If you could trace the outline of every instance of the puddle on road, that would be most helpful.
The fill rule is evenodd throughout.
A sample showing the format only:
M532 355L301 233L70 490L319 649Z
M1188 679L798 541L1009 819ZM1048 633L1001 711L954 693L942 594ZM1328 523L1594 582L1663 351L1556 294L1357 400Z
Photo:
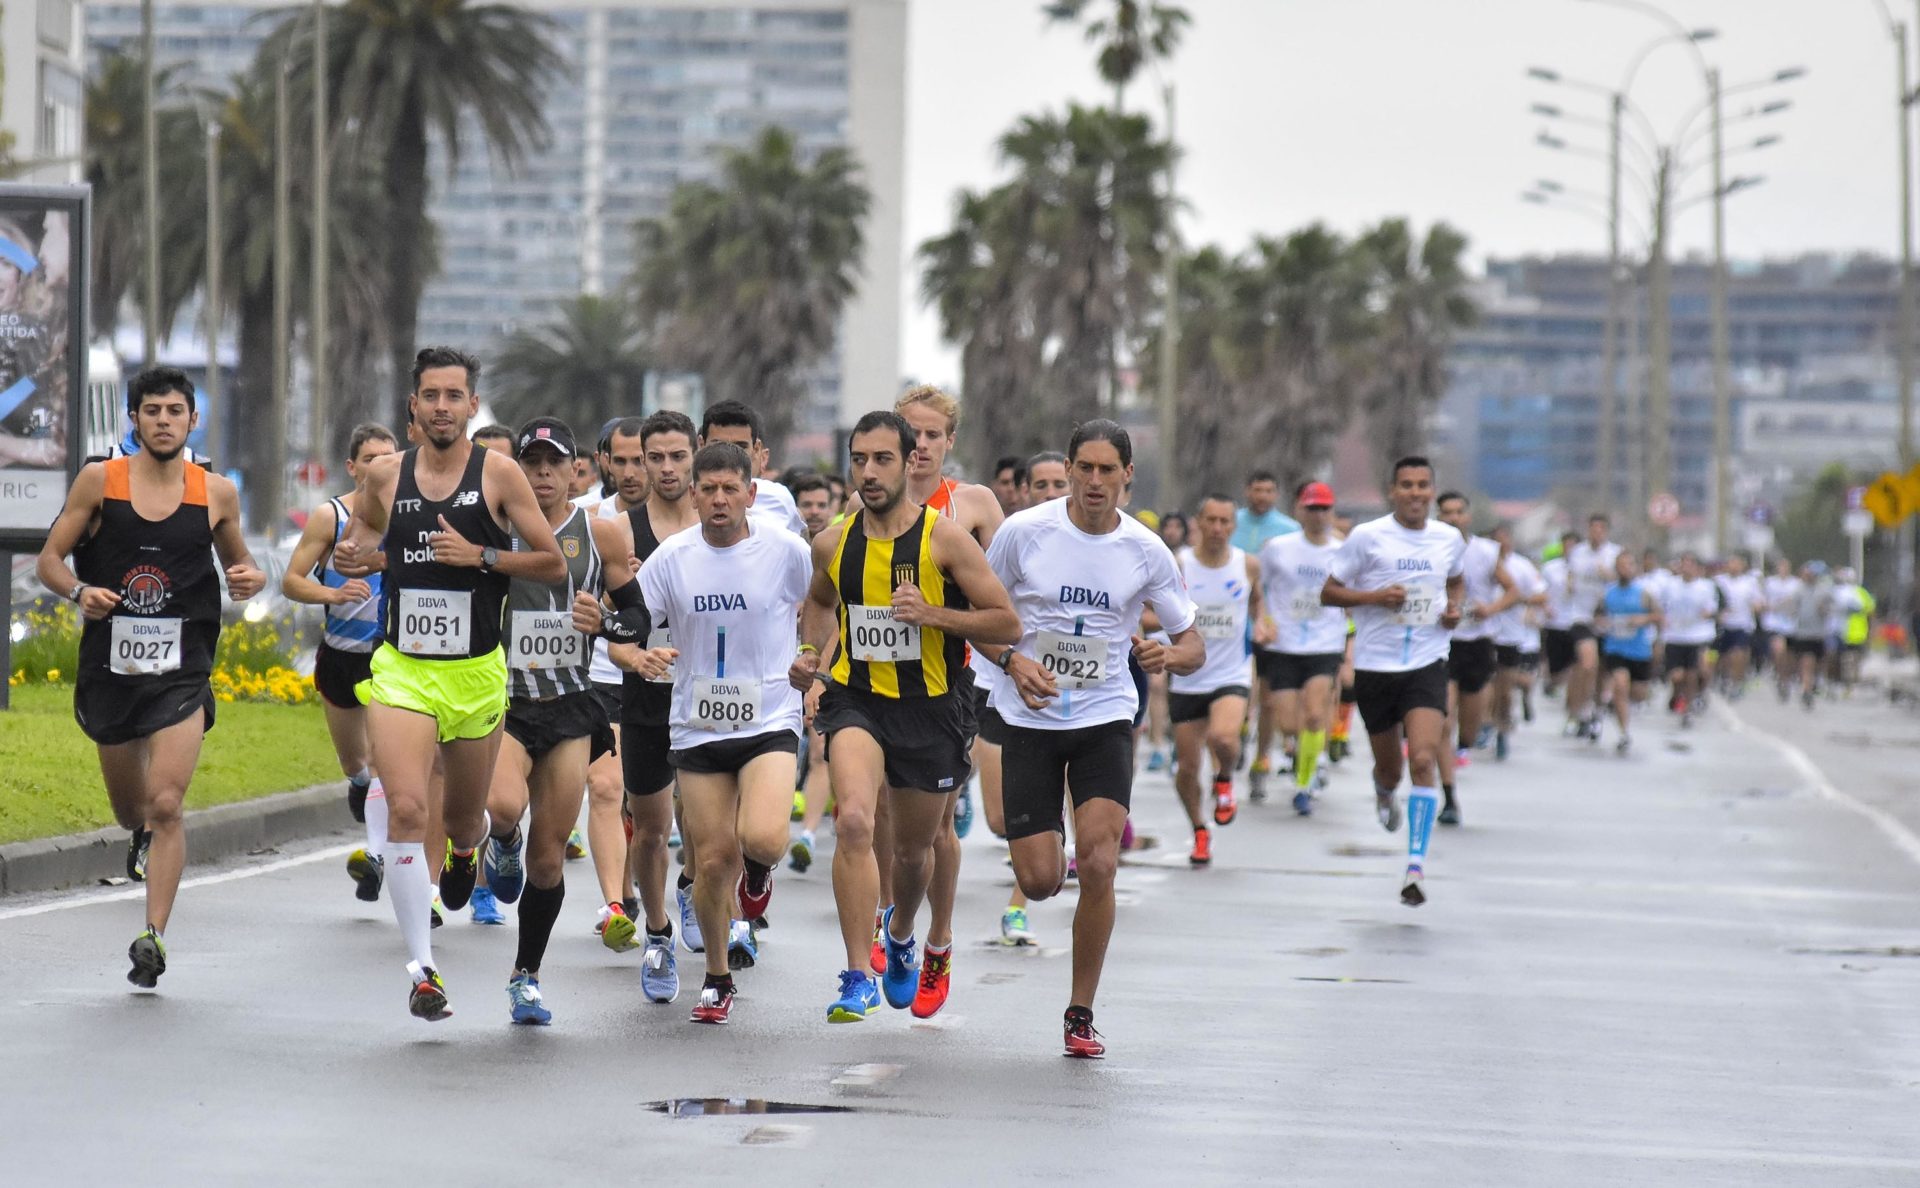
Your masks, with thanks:
M1292 980L1307 982L1342 984L1410 984L1407 980L1390 978L1345 977L1330 976L1297 976Z
M716 1098L679 1098L642 1103L641 1110L673 1117L699 1117L783 1114L833 1114L853 1112L855 1108L851 1106L771 1101L762 1099Z
M1330 854L1341 857L1397 857L1404 855L1404 850L1385 846L1348 843L1330 848Z
M1789 953L1795 955L1811 955L1845 957L1920 958L1920 948L1901 946L1881 947L1800 947L1787 949Z

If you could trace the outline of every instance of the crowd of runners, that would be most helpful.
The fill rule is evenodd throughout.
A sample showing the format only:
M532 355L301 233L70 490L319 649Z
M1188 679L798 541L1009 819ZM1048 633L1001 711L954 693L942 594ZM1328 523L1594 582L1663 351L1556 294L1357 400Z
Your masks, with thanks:
M350 437L349 490L311 510L281 586L288 598L325 608L313 675L364 843L346 862L358 898L391 902L412 1015L434 1021L452 1014L432 935L450 910L501 925L516 904L519 934L505 983L513 1023L549 1024L541 964L564 905L568 859L591 858L594 931L613 952L638 952L644 996L668 1004L681 994L680 953L703 963L691 1020L724 1025L735 1008L735 979L757 964L778 870L808 871L831 821L831 878L844 950L820 968L825 1021L858 1023L886 1006L931 1018L949 998L962 845L976 810L1006 847L1015 885L999 921L1006 944L1034 943L1027 907L1077 883L1064 1052L1102 1056L1092 1012L1116 915L1115 873L1128 848L1136 752L1173 771L1197 869L1214 863L1216 832L1276 794L1311 815L1361 719L1380 827L1407 835L1400 902L1420 907L1434 826L1462 823L1458 775L1479 748L1502 761L1539 695L1564 698L1567 734L1629 749L1635 709L1662 678L1683 726L1715 691L1737 698L1768 667L1782 699L1853 679L1873 602L1852 574L1812 563L1763 576L1682 553L1670 566L1612 544L1604 515L1529 559L1503 526L1478 536L1472 506L1421 457L1402 457L1384 477L1385 515L1354 524L1322 480L1291 487L1266 472L1166 516L1130 509L1133 443L1113 421L1084 422L1058 450L1000 461L986 486L947 476L961 409L947 393L921 386L859 419L844 443L845 476L772 471L758 413L740 402L607 421L591 446L553 416L472 431L480 366L457 349L427 348L415 360L406 426L360 425ZM255 596L267 580L241 538L236 489L183 453L196 417L194 385L178 370L149 368L127 388L135 449L83 468L39 558L40 579L84 616L74 715L92 742L147 905L128 979L151 990L167 968L166 929L186 857L181 808L216 704L209 685L223 600Z

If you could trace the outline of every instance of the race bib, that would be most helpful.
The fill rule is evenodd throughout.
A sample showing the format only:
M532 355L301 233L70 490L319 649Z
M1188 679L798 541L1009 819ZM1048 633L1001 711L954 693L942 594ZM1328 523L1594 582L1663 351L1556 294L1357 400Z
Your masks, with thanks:
M1199 605L1196 609L1195 628L1204 640L1223 641L1241 638L1244 632L1238 621L1237 608L1232 604Z
M122 675L154 675L178 670L181 662L182 630L183 620L178 618L153 618L130 616L113 616L110 646L110 671Z
M891 607L850 604L847 608L851 656L857 660L871 662L913 661L921 658L921 631L920 627L899 623Z
M671 632L669 628L655 625L651 630L646 643L647 651L673 647ZM663 676L656 678L647 678L651 683L664 684L672 684L674 680L674 665L670 664Z
M1035 658L1044 670L1050 674L1060 689L1081 690L1097 686L1107 679L1108 641L1100 637L1062 634L1056 632L1042 631L1037 633Z
M1288 617L1296 621L1308 621L1316 618L1326 609L1320 601L1319 591L1315 590L1295 591L1290 597L1286 608Z
M1434 587L1410 582L1405 587L1406 592L1405 599L1394 615L1394 624L1413 627L1431 626L1438 623L1444 606L1444 592Z
M570 610L539 610L517 609L512 612L512 650L508 662L513 669L529 672L542 672L581 666L587 663L586 636L574 628Z
M695 677L692 682L691 708L687 723L696 729L721 733L757 730L761 724L762 681L754 679Z
M426 590L401 589L398 594L398 650L406 654L420 656L466 656L470 650L472 593L465 591Z

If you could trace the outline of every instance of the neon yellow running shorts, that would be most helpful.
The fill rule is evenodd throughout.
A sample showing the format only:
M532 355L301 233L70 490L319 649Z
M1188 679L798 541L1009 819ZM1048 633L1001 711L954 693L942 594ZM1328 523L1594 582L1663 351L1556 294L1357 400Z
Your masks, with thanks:
M508 699L508 676L504 650L498 647L484 655L464 659L426 660L410 657L383 642L372 655L370 679L356 686L356 694L363 703L378 703L427 715L437 720L438 742L485 738L501 726Z

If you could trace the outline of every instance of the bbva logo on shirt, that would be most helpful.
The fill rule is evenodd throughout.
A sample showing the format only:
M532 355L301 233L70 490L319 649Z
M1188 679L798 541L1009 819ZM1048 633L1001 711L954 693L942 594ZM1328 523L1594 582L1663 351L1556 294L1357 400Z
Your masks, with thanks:
M1108 592L1064 584L1060 589L1059 601L1064 605L1084 605L1101 609L1111 609Z
M1401 558L1396 560L1395 567L1397 571L1408 572L1433 572L1433 566L1429 560L1422 558Z
M694 595L693 599L693 613L704 613L737 610L743 611L748 608L743 595L737 593L723 594Z

